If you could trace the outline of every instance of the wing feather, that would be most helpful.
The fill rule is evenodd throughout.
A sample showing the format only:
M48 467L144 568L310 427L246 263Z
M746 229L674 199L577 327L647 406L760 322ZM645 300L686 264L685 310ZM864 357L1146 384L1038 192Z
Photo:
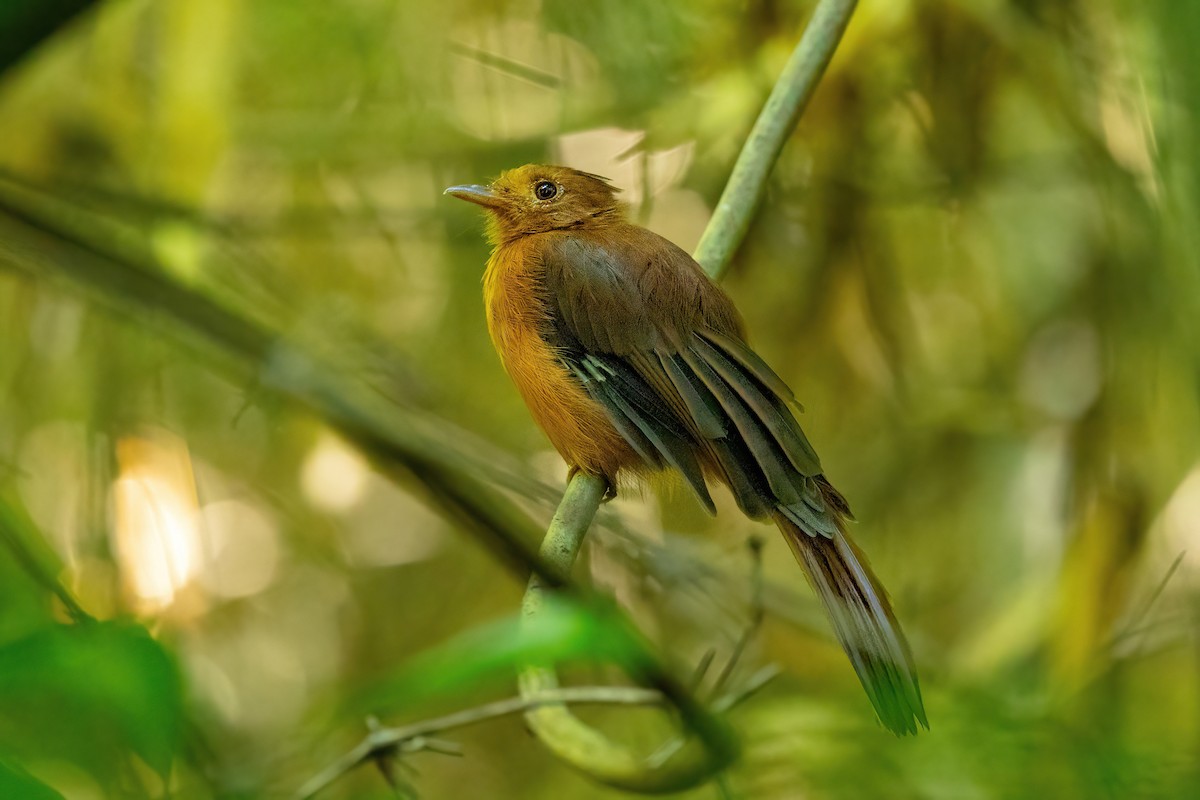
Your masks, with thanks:
M715 506L707 488L693 441L636 372L621 359L613 357L599 357L589 354L581 357L573 367L574 374L582 380L590 395L603 406L617 429L644 462L653 468L660 468L668 464L679 470L706 510L715 515Z
M621 410L620 406L614 403L600 380L590 371L573 364L572 372L588 392L590 396L603 406L616 429L642 460L652 467L661 469L665 464L653 443L640 428L637 423Z
M718 348L747 371L769 391L791 403L800 406L789 386L780 378L762 358L742 341L710 328L700 328L696 333Z
M788 460L775 441L769 435L762 423L754 417L741 399L709 364L704 361L694 349L690 348L680 354L683 361L708 389L724 411L746 444L753 459L753 463L765 478L773 497L785 506L801 502L801 496L789 471L784 465Z
M795 468L802 474L808 476L822 474L822 469L817 455L795 419L773 392L771 396L764 394L750 374L733 362L720 350L709 343L704 336L698 334L693 338L692 348L740 397L747 407L767 430Z
M722 408L710 392L702 392L680 361L678 354L659 352L655 354L660 367L695 423L699 433L706 439L715 439L726 435L729 425Z

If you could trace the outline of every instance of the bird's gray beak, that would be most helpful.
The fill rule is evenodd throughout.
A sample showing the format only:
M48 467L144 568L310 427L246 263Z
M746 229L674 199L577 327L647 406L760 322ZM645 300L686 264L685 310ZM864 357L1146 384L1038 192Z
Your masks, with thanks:
M492 191L491 187L484 185L456 185L445 189L444 194L489 208L495 208L503 205L503 200Z

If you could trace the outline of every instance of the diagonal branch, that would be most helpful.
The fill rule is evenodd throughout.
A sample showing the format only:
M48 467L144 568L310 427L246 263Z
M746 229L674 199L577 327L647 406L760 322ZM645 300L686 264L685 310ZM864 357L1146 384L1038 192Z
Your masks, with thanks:
M801 39L770 94L741 151L714 213L694 253L695 260L715 279L721 276L744 239L765 193L769 174L814 92L852 16L858 0L821 0Z
M277 330L237 312L164 273L144 251L140 233L25 187L0 179L0 268L13 267L41 279L64 280L111 310L143 318L247 380L258 381L262 389L314 414L357 445L382 472L423 488L429 501L489 545L511 568L541 570L531 543L539 534L533 522L516 504L475 476L479 473L468 457L447 447L441 437L361 385L360 381L304 349Z
M82 607L77 600L58 578L60 567L54 554L46 545L21 507L0 497L0 545L7 549L16 564L44 589L57 598L69 616L77 623L87 623L95 621Z

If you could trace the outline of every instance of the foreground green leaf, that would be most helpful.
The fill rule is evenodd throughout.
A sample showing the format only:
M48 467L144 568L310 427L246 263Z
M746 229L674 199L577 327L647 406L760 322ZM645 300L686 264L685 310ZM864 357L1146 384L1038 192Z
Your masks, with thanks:
M464 633L441 646L415 658L393 675L369 688L353 701L356 710L386 708L478 687L495 679L511 680L516 670L529 664L546 665L584 659L629 667L640 654L639 645L632 639L613 608L607 603L580 603L557 597L549 598L535 620L523 620L515 614Z
M63 796L53 789L30 775L18 766L0 760L0 797L11 798L21 798L21 800L63 800Z
M52 626L0 648L0 746L21 757L60 758L72 761L102 779L111 779L131 750L162 776L167 773L181 741L182 719L181 681L176 666L160 645L141 627L120 622L71 626Z

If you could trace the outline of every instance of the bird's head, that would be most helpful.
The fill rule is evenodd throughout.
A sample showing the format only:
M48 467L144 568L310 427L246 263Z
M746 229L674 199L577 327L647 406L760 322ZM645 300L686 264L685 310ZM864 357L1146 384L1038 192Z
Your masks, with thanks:
M490 213L489 238L497 244L530 234L602 224L619 216L619 204L615 197L617 190L602 177L566 167L542 165L527 165L504 172L488 185L457 185L444 190L446 194L483 206Z

